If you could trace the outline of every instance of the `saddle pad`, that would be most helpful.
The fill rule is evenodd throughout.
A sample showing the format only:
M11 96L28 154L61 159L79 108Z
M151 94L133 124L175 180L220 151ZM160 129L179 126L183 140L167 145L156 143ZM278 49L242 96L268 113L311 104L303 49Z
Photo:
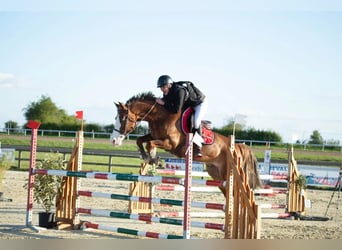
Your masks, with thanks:
M190 133L191 131L191 125L190 127L191 121L191 117L193 114L193 109L190 107L184 111L182 115L181 122L182 131L185 133ZM209 129L201 123L202 131L202 137L205 145L212 144L214 141L214 132L210 129Z
M200 126L202 127L202 137L204 141L203 145L204 144L206 145L213 144L214 140L214 135L215 135L213 131L209 129L204 126Z

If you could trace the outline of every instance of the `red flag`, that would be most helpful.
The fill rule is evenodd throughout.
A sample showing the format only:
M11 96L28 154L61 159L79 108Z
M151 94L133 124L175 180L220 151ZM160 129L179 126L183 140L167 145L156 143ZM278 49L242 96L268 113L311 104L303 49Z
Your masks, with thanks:
M76 111L76 116L74 116L78 119L83 120L83 111Z
M34 129L38 129L40 125L40 123L36 121L32 120L29 120L26 126L29 128Z

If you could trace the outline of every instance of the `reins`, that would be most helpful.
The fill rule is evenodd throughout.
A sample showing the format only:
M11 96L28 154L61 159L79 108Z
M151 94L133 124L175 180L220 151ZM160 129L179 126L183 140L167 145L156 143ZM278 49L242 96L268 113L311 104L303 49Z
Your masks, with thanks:
M141 120L142 121L151 113L155 106L156 106L157 103L156 100L149 110L144 116Z
M155 106L156 106L157 102L155 101L153 105L151 107L146 113L140 120L141 121L138 121L135 127L139 126L139 125L141 122L142 121L151 113ZM133 130L129 132L128 131L126 135L130 134Z

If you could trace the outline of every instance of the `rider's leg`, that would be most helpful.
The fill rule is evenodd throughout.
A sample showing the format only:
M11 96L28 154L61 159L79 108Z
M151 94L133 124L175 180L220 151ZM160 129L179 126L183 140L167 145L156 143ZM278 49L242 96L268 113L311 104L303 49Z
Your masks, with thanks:
M201 122L207 110L207 102L206 97L203 102L200 104L194 107L194 125L193 134L195 135L196 131L201 137L202 135L201 126ZM201 148L202 147L194 143L194 150L195 156L201 157L202 155Z
M207 102L206 98L205 98L202 103L194 107L194 130L200 134L201 136L201 132L200 127L202 119L203 120L205 113L206 115L208 105Z

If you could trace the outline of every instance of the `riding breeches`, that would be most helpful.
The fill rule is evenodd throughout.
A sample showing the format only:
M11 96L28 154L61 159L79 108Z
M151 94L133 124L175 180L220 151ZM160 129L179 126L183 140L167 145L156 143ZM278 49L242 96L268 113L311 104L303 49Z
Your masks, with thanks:
M198 129L200 126L202 120L207 111L208 106L207 102L207 98L204 98L203 102L202 103L198 105L193 107L195 112L194 113L194 125L195 129Z

